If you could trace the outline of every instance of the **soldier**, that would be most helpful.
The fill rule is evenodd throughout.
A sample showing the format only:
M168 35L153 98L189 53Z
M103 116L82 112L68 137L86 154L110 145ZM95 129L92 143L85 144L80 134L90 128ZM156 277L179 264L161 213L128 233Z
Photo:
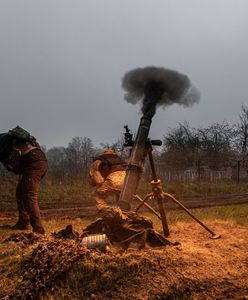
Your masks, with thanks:
M41 222L40 210L38 203L38 197L40 182L46 172L48 167L47 160L36 139L23 129L18 126L17 127L7 132L0 135L0 162L4 165L6 169L20 176L20 179L16 188L16 197L19 214L18 222L11 229L25 230L29 228L29 224L31 224L33 231L40 234L44 234L45 232Z
M116 204L116 200L119 196L122 185L124 181L125 175L125 164L123 160L116 154L115 154L113 150L109 149L100 154L96 156L93 160L93 162L90 167L89 176L90 180L89 181L92 186L97 186L97 188L94 192L93 195L95 199L97 208L100 210L107 205L106 201L109 196L114 197L114 204ZM111 204L113 204L113 199L111 199Z

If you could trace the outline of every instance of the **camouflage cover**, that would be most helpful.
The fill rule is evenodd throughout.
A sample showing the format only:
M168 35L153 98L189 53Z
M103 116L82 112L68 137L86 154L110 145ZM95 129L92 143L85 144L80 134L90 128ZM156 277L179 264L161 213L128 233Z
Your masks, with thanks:
M36 139L32 136L31 135L29 132L19 126L16 127L8 131L8 134L16 138L17 138L27 141L35 141Z

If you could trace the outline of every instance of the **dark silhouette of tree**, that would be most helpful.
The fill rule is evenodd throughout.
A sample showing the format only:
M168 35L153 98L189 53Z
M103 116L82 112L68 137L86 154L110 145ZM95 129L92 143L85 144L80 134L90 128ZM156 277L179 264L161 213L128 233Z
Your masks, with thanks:
M87 176L88 172L89 165L91 164L92 160L92 159L95 155L96 150L94 148L93 143L91 139L87 137L74 137L65 150L66 152L68 168L70 171L70 173L74 173L76 175L85 176L83 177Z
M241 108L241 112L239 116L239 120L240 120L238 124L237 135L238 147L241 152L241 153L246 154L248 151L248 106L242 105Z
M199 165L199 160L203 164L215 169L223 166L226 160L230 160L233 156L233 147L235 135L234 126L230 125L226 122L212 124L209 127L197 129L190 127L188 123L183 124L179 123L177 127L170 130L164 138L164 150L161 156L162 161L167 162L169 166L173 166L179 168L185 168Z
M235 128L231 125L224 121L221 123L217 123L213 124L206 128L202 128L198 129L198 136L200 143L199 159L200 159L202 163L208 166L213 169L217 169L226 165L229 164L229 161L234 159L235 155L233 148L235 136Z
M47 160L48 158L49 168L48 173L50 177L59 180L64 180L66 179L67 171L67 160L66 149L63 147L53 147L46 151Z
M179 122L177 127L173 129L170 129L166 136L164 138L164 145L167 150L184 149L194 149L199 147L199 141L196 131L195 133L195 129L191 128L187 122L183 123L185 124L180 123Z
M55 180L60 181L71 179L80 178L86 178L88 175L88 170L94 156L97 150L94 147L91 139L86 137L74 137L67 147L53 147L46 151L46 155L49 163L48 177Z

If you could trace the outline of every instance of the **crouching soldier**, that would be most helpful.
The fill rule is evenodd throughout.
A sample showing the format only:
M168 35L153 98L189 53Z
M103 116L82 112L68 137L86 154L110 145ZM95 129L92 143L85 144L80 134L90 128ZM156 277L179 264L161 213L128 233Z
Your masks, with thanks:
M114 151L110 149L105 151L101 154L97 155L93 160L93 162L90 167L89 176L89 181L91 185L97 187L93 194L96 203L97 209L101 209L107 206L107 204L118 205L118 200L120 193L121 188L125 178L125 164L123 160L118 155L113 152Z
M33 232L44 234L45 232L41 222L40 210L38 203L38 197L40 182L46 172L48 167L47 160L36 139L23 129L18 126L6 133L0 134L0 162L4 165L6 169L20 176L20 179L16 189L16 197L19 214L19 221L11 228L22 230L28 229L30 223L33 229Z

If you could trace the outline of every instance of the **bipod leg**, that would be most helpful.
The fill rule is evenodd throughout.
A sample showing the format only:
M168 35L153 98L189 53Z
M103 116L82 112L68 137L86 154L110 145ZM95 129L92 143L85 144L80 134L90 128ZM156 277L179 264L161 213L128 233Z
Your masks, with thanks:
M148 152L149 160L151 168L152 174L153 179L151 183L154 196L154 200L155 198L157 201L158 206L163 228L164 236L167 237L169 236L169 229L167 220L164 207L163 204L163 192L161 182L157 177L156 171L152 154L152 149L151 144L149 149L148 147Z
M159 214L148 204L145 201L152 195L151 194L147 195L144 199L143 201L138 195L135 195L132 197L140 202L140 204L135 210L136 214L138 211L143 205L154 214L161 220L161 218Z
M144 199L142 201L142 197L141 199L138 195L134 195L133 198L139 201L140 201L140 203L135 210L135 212L139 212L138 211L142 206L146 204L147 200L152 196L153 196L153 193L149 193L151 194L146 195Z
M213 236L211 236L212 239L216 239L220 238L220 235L215 234L215 233L204 224L197 218L182 204L175 198L171 195L168 193L163 192L163 195L169 198L170 199L180 207L189 215L198 223Z
M164 199L162 187L161 182L158 178L157 180L153 180L151 183L154 196L154 198L157 202L161 219L163 228L164 236L167 237L170 235L169 230L167 219L163 203L163 199Z
M155 194L154 197L157 201L160 214L162 225L165 238L166 237L168 237L170 235L167 219L165 212L165 210L164 208L162 198L164 197L160 194Z
M168 224L162 199L161 200L161 196L163 195L151 193L153 194L149 194L142 200L138 195L135 195L132 197L140 202L140 204L135 210L135 212L139 212L138 211L143 205L146 207L161 220L164 234L165 238L169 236L169 229ZM148 204L145 202L153 195L153 198L157 200L158 207L159 209L159 214Z

